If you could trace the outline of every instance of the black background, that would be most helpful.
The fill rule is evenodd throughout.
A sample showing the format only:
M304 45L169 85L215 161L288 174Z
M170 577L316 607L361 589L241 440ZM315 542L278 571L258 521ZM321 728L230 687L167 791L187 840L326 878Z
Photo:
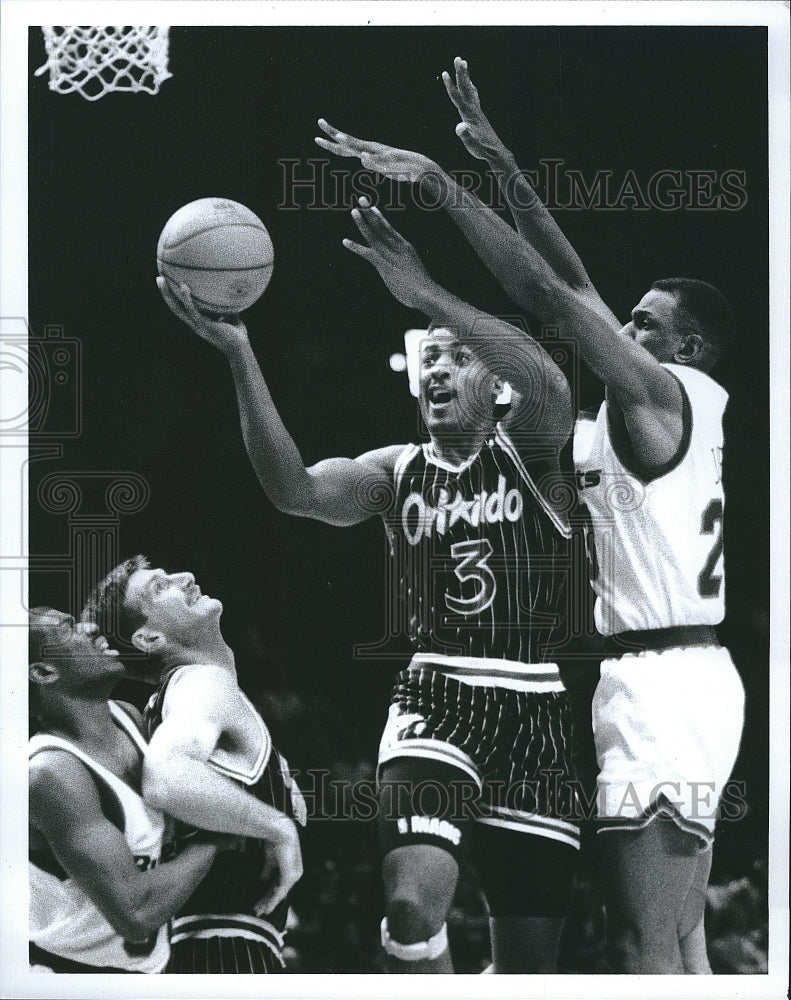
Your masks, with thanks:
M769 470L766 30L761 28L500 27L172 28L169 79L157 96L112 94L94 103L48 91L45 77L31 79L29 128L30 320L36 337L51 323L82 345L81 435L64 442L64 459L31 465L30 551L43 556L68 550L67 518L44 509L35 497L39 480L51 471L134 471L147 479L152 497L145 509L120 521L121 555L144 551L156 565L193 571L204 590L225 602L224 633L238 654L241 679L248 688L275 691L288 751L301 766L322 766L327 756L372 759L395 664L354 658L354 643L375 642L384 632L385 542L379 523L337 529L275 513L261 492L244 453L229 374L221 357L171 316L155 289L155 248L160 230L175 208L196 198L217 194L246 203L266 222L276 249L275 275L263 298L245 315L252 341L276 401L307 463L414 438L421 430L404 375L390 372L387 357L403 348L402 333L422 319L393 301L372 270L341 247L341 238L355 235L347 204L311 209L277 209L284 196L282 159L328 158L312 141L319 115L349 132L426 152L448 169L476 168L453 133L457 118L438 75L460 54L467 58L489 116L524 168L554 157L592 179L596 170L611 170L617 181L631 168L642 184L657 170L744 170L748 200L738 211L558 211L556 217L574 243L604 298L623 320L654 278L681 274L709 280L727 292L737 315L739 346L717 374L732 396L726 419L726 542L728 614L721 631L742 673L748 694L747 725L735 777L747 781L751 814L721 831L714 869L736 874L765 849L768 724L768 474ZM412 207L389 217L420 249L433 276L478 306L508 316L516 313L446 216ZM65 607L77 600L64 573L32 572L30 601ZM30 29L30 68L45 61L41 34ZM587 378L581 387L582 403L595 403L597 387Z

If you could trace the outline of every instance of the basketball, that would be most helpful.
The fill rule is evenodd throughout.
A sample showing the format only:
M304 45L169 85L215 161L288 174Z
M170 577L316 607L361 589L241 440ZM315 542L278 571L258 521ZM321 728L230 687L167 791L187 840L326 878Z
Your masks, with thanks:
M189 285L194 303L201 311L217 315L238 313L248 308L262 295L272 276L274 261L273 245L265 224L249 209L236 201L220 198L203 198L184 205L171 216L160 235L157 248L157 265L159 273L176 288L183 283Z

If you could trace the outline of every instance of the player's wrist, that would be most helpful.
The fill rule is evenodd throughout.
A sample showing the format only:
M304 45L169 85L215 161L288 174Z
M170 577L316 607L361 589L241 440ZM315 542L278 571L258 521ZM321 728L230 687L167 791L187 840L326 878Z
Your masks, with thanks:
M515 155L503 144L498 142L493 148L488 157L490 165L509 175L516 174L519 170Z
M233 369L236 366L246 367L248 362L255 359L246 329L243 327L238 331L236 336L225 338L223 342L219 345L219 348L231 365Z
M447 303L448 293L432 279L428 275L424 281L413 285L410 306L424 313L434 321L441 321L445 313L444 307Z
M273 821L266 822L264 829L261 834L261 838L269 842L275 846L282 846L292 841L296 835L296 827L293 821L283 813Z
M448 200L454 181L438 164L434 163L431 168L427 168L420 176L419 183L422 195L429 199L433 207L443 207Z

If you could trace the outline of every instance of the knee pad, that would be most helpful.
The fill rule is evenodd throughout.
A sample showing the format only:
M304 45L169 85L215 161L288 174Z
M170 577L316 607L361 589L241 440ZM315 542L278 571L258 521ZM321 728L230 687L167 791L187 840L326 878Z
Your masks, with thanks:
M386 953L402 961L415 961L436 959L448 948L447 925L444 923L438 932L426 941L409 944L401 944L390 937L386 916L381 922L381 943Z
M404 757L387 762L381 769L378 790L378 826L380 850L383 857L396 848L416 844L428 844L442 848L459 862L462 841L466 839L471 823L471 803L479 798L478 786L472 779L454 766L431 760Z

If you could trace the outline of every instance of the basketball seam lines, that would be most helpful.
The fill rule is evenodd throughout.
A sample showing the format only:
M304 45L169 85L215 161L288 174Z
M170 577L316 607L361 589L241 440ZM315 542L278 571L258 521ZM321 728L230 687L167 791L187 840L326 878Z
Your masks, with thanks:
M228 227L243 228L251 228L263 233L262 227L253 223L245 222L219 222L199 230L192 232L177 243L170 243L164 249L171 250L179 247L184 243L195 237L211 231L217 229Z
M272 266L273 260L263 263L255 265L235 267L209 266L189 265L160 258L161 265L169 265L184 270L194 271L231 272L250 271L262 269Z

